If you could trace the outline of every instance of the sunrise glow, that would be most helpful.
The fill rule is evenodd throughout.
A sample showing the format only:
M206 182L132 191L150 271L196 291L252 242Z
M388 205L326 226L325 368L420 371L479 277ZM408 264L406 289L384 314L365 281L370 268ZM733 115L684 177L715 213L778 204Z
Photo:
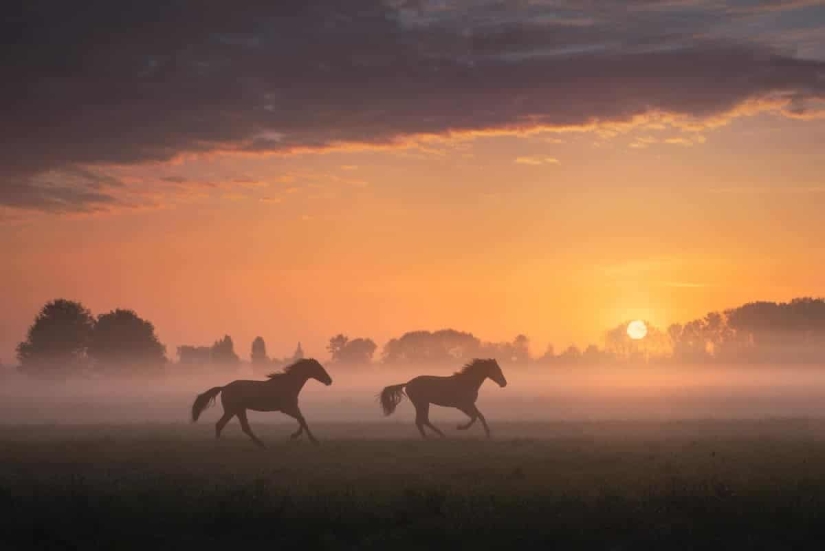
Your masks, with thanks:
M4 253L0 302L0 361L14 363L16 346L44 302L60 297L80 301L96 314L127 307L153 322L172 359L179 345L204 345L229 333L246 354L256 335L284 356L300 341L307 351L323 357L330 336L340 333L368 336L380 346L409 330L455 328L492 342L528 335L531 353L539 355L548 347L604 345L604 334L628 318L644 318L660 329L754 300L780 301L825 293L825 250L820 246L823 182L825 35L808 26L823 10L809 2L777 9L726 11L713 4L682 2L630 9L537 3L498 20L482 6L404 7L380 4L378 17L344 16L336 33L314 20L309 9L297 19L270 17L262 7L224 17L195 18L170 10L165 21L120 32L93 57L83 48L52 44L49 24L64 29L60 13L45 13L36 42L42 65L13 64L3 83L10 100L3 140L0 247ZM65 31L79 40L118 23L120 14L104 12ZM180 48L165 43L143 50L169 31L190 52L176 62ZM676 35L660 32L674 20L685 21ZM283 52L289 41L318 47ZM50 75L61 62L76 69ZM373 44L366 37L394 37Z
M640 340L646 337L648 330L646 324L640 320L636 320L629 323L627 327L627 333L630 338L634 340Z

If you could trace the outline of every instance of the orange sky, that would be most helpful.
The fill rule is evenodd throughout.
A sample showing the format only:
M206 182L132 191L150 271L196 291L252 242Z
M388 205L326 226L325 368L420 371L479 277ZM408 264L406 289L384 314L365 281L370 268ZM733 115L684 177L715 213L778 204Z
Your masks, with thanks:
M309 354L325 357L325 342L335 332L371 337L380 344L406 330L451 327L472 332L484 340L505 340L522 331L532 337L534 353L541 353L549 341L558 349L571 343L600 342L604 330L625 319L641 317L662 326L751 300L786 300L795 296L825 295L825 261L821 217L825 203L824 120L801 121L768 113L734 119L721 127L689 132L647 123L609 133L604 129L448 140L419 147L279 156L210 155L169 162L107 167L123 181L142 183L173 175L189 184L152 187L157 205L92 215L28 214L4 222L0 238L4 259L2 271L0 358L7 363L41 304L59 296L82 301L96 314L118 307L132 308L154 323L171 356L179 344L208 344L226 333L234 336L237 353L247 358L251 340L260 333L274 356L288 356L299 339Z
M96 314L127 307L153 322L172 359L179 344L207 345L229 333L239 354L248 358L251 340L261 334L274 356L290 355L299 340L310 355L326 358L325 343L335 333L372 338L380 345L408 330L451 328L472 332L484 341L501 341L525 332L532 340L532 353L601 341L604 331L627 319L643 318L660 327L751 301L825 295L825 249L821 221L825 197L825 1L738 0L734 2L618 0L591 2L554 1L374 0L253 3L240 9L229 3L143 1L124 11L117 2L86 7L48 0L22 4L7 22L0 119L0 362L14 362L14 348L43 304L57 298L80 300Z

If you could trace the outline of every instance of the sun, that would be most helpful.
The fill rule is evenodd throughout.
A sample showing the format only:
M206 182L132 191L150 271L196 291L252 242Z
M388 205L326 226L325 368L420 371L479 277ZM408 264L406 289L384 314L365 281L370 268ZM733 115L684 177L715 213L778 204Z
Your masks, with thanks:
M646 325L643 321L639 320L634 320L629 323L627 327L627 333L630 338L634 340L639 340L644 338L648 334L648 329Z

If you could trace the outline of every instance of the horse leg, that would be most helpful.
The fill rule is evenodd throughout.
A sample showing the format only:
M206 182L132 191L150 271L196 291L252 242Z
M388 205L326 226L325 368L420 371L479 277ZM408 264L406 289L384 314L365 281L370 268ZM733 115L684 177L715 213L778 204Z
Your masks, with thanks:
M300 425L299 426L298 430L290 435L290 439L294 440L300 437L304 430L303 425L298 424Z
M217 422L215 426L215 435L216 439L220 438L221 433L223 429L235 414L225 410L223 415Z
M425 423L428 426L432 429L442 438L446 438L445 434L439 429L435 426L427 419Z
M302 429L306 432L309 439L313 444L318 445L319 443L318 441L311 432L305 419L299 410L297 419L300 424Z
M413 402L416 410L416 417L415 422L418 429L423 439L428 439L428 437L424 430L424 426L428 421L428 416L429 404L425 402L423 403L417 402Z
M255 444L262 448L266 447L263 442L259 439L257 437L252 431L248 421L247 414L245 409L241 409L237 414L243 431L245 433L252 439Z
M491 433L485 418L475 405L473 407L475 412L477 416L481 422L486 434L486 436L488 439L491 437Z
M466 430L470 428L475 422L478 417L478 412L474 405L469 407L458 407L458 409L467 415L470 419L467 423L463 424L458 424L457 427L458 430Z
M290 407L290 408L282 412L295 418L300 425L298 430L290 437L294 439L296 438L305 431L310 441L314 444L319 444L318 440L314 436L311 432L306 421L299 408L295 407L294 409Z
M429 404L428 402L419 410L417 407L417 416L416 423L419 424L419 430L423 432L420 425L424 425L429 427L438 434L441 438L445 438L444 433L430 422L428 414L429 414ZM419 414L423 414L421 418L419 422Z

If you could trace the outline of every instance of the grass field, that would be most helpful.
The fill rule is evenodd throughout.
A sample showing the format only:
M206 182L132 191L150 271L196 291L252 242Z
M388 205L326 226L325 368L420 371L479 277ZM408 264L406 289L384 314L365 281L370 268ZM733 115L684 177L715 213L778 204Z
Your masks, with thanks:
M233 422L218 443L212 438L212 424L50 425L0 426L0 524L4 549L178 549L187 543L209 550L250 544L276 549L432 549L436 548L515 549L783 549L816 548L825 540L825 420L752 420L748 421L493 423L494 440L483 441L479 427L467 434L448 429L448 440L422 442L410 423L318 424L312 426L322 445L287 441L292 424L253 424L269 447L258 451Z

